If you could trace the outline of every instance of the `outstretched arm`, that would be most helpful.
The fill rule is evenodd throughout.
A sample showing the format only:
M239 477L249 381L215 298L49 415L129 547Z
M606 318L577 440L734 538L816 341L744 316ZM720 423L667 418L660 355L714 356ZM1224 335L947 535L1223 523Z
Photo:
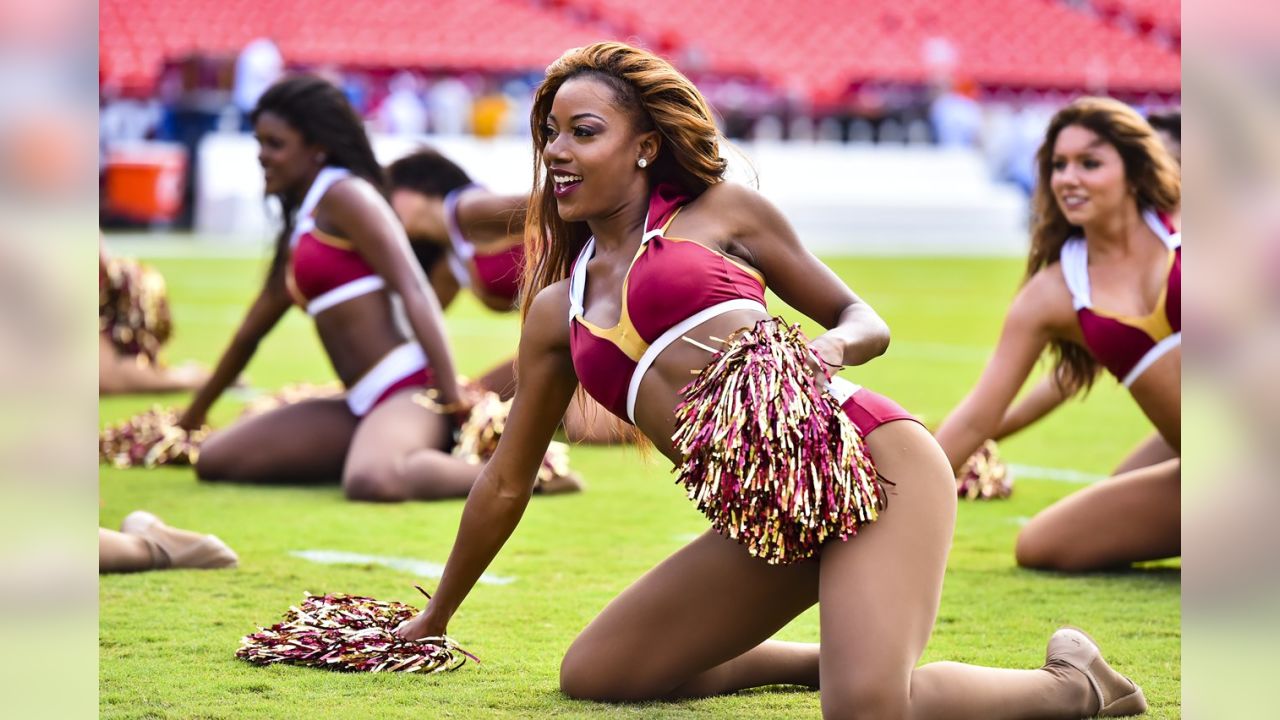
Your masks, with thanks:
M478 189L462 193L456 207L456 220L464 235L481 249L487 244L505 244L522 237L528 201L528 194L511 196L499 195Z
M263 288L250 307L227 348L223 353L210 377L198 391L178 422L179 426L189 430L197 428L203 424L212 405L242 372L253 356L260 342L279 321L291 304L282 271L278 271L268 278Z
M889 327L872 307L862 300L831 270L802 245L790 224L772 203L752 189L733 183L721 183L706 191L703 197L714 203L712 210L736 219L729 248L763 273L769 287L785 302L827 328L827 332L811 341L811 346L822 360L828 374L846 365L860 365L884 353L889 343Z
M449 620L517 526L530 499L536 475L548 445L578 384L568 351L567 298L563 282L543 290L534 301L523 327L519 351L520 382L506 426L495 453L471 489L460 522L458 533L437 591L423 612L399 629L401 635L411 638L444 635Z
M1050 374L1039 382L1029 393L1006 412L997 431L992 439L999 441L1009 437L1041 419L1056 409L1075 394L1075 390L1061 384Z
M974 388L940 426L936 435L954 470L958 469L984 441L997 435L1009 406L1052 337L1048 307L1054 306L1054 299L1047 296L1054 291L1041 273L1024 286L1010 308L997 346Z

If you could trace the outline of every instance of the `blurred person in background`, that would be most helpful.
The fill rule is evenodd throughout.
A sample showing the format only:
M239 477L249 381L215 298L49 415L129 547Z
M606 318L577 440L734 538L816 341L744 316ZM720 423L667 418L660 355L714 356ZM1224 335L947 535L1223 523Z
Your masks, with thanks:
M983 123L982 109L976 98L977 89L972 81L964 80L957 82L943 81L929 107L929 119L936 142L943 147L977 148L981 145L981 135Z
M495 78L484 79L482 92L474 100L471 112L472 116L471 121L472 133L479 138L492 138L504 132L512 103Z
M262 96L252 115L267 192L281 200L285 219L266 281L209 380L197 393L178 423L187 430L201 427L211 406L252 357L259 343L295 302L314 318L319 337L346 392L345 397L308 399L236 422L205 440L195 466L200 479L263 483L339 481L350 500L395 501L465 496L480 468L449 454L454 429L468 416L469 402L460 392L439 303L411 252L405 233L383 196L382 175L361 122L340 89L321 78L303 75L282 79ZM391 292L400 296L414 337L406 337L392 312ZM414 395L430 387L436 401L430 409L414 401Z
M726 167L712 113L696 87L661 58L617 42L569 50L549 67L531 116L538 179L529 202L530 262L520 354L522 379L505 434L468 500L442 580L427 609L397 630L408 638L444 635L452 615L518 524L528 501L536 464L580 382L621 418L626 416L677 467L688 462L672 440L683 390L723 340L770 317L764 305L765 281L782 299L830 329L805 344L814 379L879 356L888 345L888 328L878 315L806 249L772 203L750 188L722 181ZM956 511L956 493L945 455L913 416L888 398L838 379L839 410L855 420L892 498L879 518L846 541L829 540L804 561L774 565L711 529L629 586L572 643L560 667L560 689L570 697L617 703L702 697L779 683L819 688L825 717L1070 718L1135 714L1146 709L1141 690L1105 663L1095 642L1076 629L1055 632L1040 670L1006 670L939 661L916 668L934 627ZM770 637L815 603L821 610L821 644L777 642ZM723 392L742 375L730 374L714 381ZM770 416L755 404L779 432L790 419ZM715 471L735 476L738 466L725 460Z
M1015 434L1042 419L1078 393L1081 388L1063 382L1051 375L1042 380L1030 391L1007 411L992 439L999 441ZM1178 453L1156 431L1119 464L1110 474L1116 475L1177 457ZM1148 114L1147 120L1170 155L1181 167L1181 116L1178 110ZM1181 207L1167 213L1173 228L1181 228Z
M1012 400L1047 347L1055 354L1054 377L1064 395L1089 387L1104 367L1126 387L1160 436L1146 441L1121 467L1122 473L1076 493L1041 512L1024 527L1017 540L1016 561L1024 567L1074 572L1103 570L1180 555L1181 439L1181 238L1169 219L1181 204L1180 170L1146 121L1127 105L1111 99L1081 98L1054 115L1037 156L1038 181L1034 198L1035 223L1024 285L1009 310L997 348L974 389L938 429L937 437L957 469L985 439L999 433Z
M500 196L474 183L461 167L434 149L423 148L393 162L387 170L391 202L443 307L447 308L461 288L469 289L484 306L499 313L517 310L525 253L523 238L528 196ZM585 395L569 407L564 420L566 435L573 442L606 443L621 441L625 436L625 428ZM507 400L515 394L516 372L514 358L498 365L478 379L481 386Z
M399 72L389 82L390 91L376 112L377 125L382 132L393 135L421 135L427 131L428 117L426 105L419 91L419 80L410 72Z
M252 113L263 93L284 74L284 60L276 45L271 39L261 37L250 41L236 57L232 94L233 103L240 113L243 131L252 131Z
M198 389L209 377L209 371L194 364L168 368L161 360L161 351L173 331L164 278L155 270L132 260L111 257L100 236L99 247L99 360L98 385L100 394L159 393Z
M434 134L445 135L461 135L471 132L472 91L464 81L452 76L446 75L436 79L426 92L426 100L430 118L430 129Z

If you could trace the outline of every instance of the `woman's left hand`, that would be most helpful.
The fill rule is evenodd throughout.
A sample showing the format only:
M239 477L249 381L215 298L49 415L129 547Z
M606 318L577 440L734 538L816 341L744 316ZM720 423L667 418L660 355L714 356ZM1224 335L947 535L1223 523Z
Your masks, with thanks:
M828 380L844 366L843 359L844 345L838 340L828 335L822 335L811 341L809 347L813 355L810 364L814 377L823 380Z

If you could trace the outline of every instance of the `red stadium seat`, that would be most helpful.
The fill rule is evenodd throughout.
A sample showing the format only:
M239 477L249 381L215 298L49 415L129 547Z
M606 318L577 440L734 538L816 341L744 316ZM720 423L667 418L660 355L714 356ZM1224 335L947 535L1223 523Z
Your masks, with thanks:
M1097 17L1052 0L832 0L822 3L720 0L646 0L638 11L633 0L438 0L425 4L403 0L359 5L345 0L102 0L100 7L100 51L107 77L149 92L165 62L187 52L232 53L257 36L273 37L290 63L469 69L494 72L540 70L567 48L624 32L681 63L698 56L706 73L757 75L787 85L813 86L815 77L839 87L870 80L913 83L926 82L935 72L925 49L944 37L954 51L953 73L990 86L1014 84L1046 88L1085 88L1101 72L1113 90L1177 92L1180 86L1180 53L1105 20L1108 14L1129 18L1180 38L1178 0L1094 0Z

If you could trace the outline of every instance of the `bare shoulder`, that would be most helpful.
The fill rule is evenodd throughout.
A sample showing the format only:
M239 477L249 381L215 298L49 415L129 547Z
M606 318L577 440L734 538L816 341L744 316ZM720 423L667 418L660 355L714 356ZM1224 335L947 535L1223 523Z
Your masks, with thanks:
M700 213L708 213L721 216L758 218L771 213L777 214L777 210L771 202L757 190L741 183L729 181L723 181L709 187L691 204L691 208Z
M1052 331L1066 331L1075 324L1074 310L1070 292L1067 286L1059 263L1054 262L1038 271L1025 283L1015 298L1009 316L1030 320L1034 319L1036 323Z
M377 203L383 200L379 191L371 184L363 178L351 175L333 184L324 195L319 204L319 210L340 212L348 211L365 205L370 202Z
M783 216L773 204L757 190L737 182L723 181L708 188L697 199L690 203L677 219L673 234L714 242L721 250L758 267L756 240L766 238L772 241L795 239L794 233Z

